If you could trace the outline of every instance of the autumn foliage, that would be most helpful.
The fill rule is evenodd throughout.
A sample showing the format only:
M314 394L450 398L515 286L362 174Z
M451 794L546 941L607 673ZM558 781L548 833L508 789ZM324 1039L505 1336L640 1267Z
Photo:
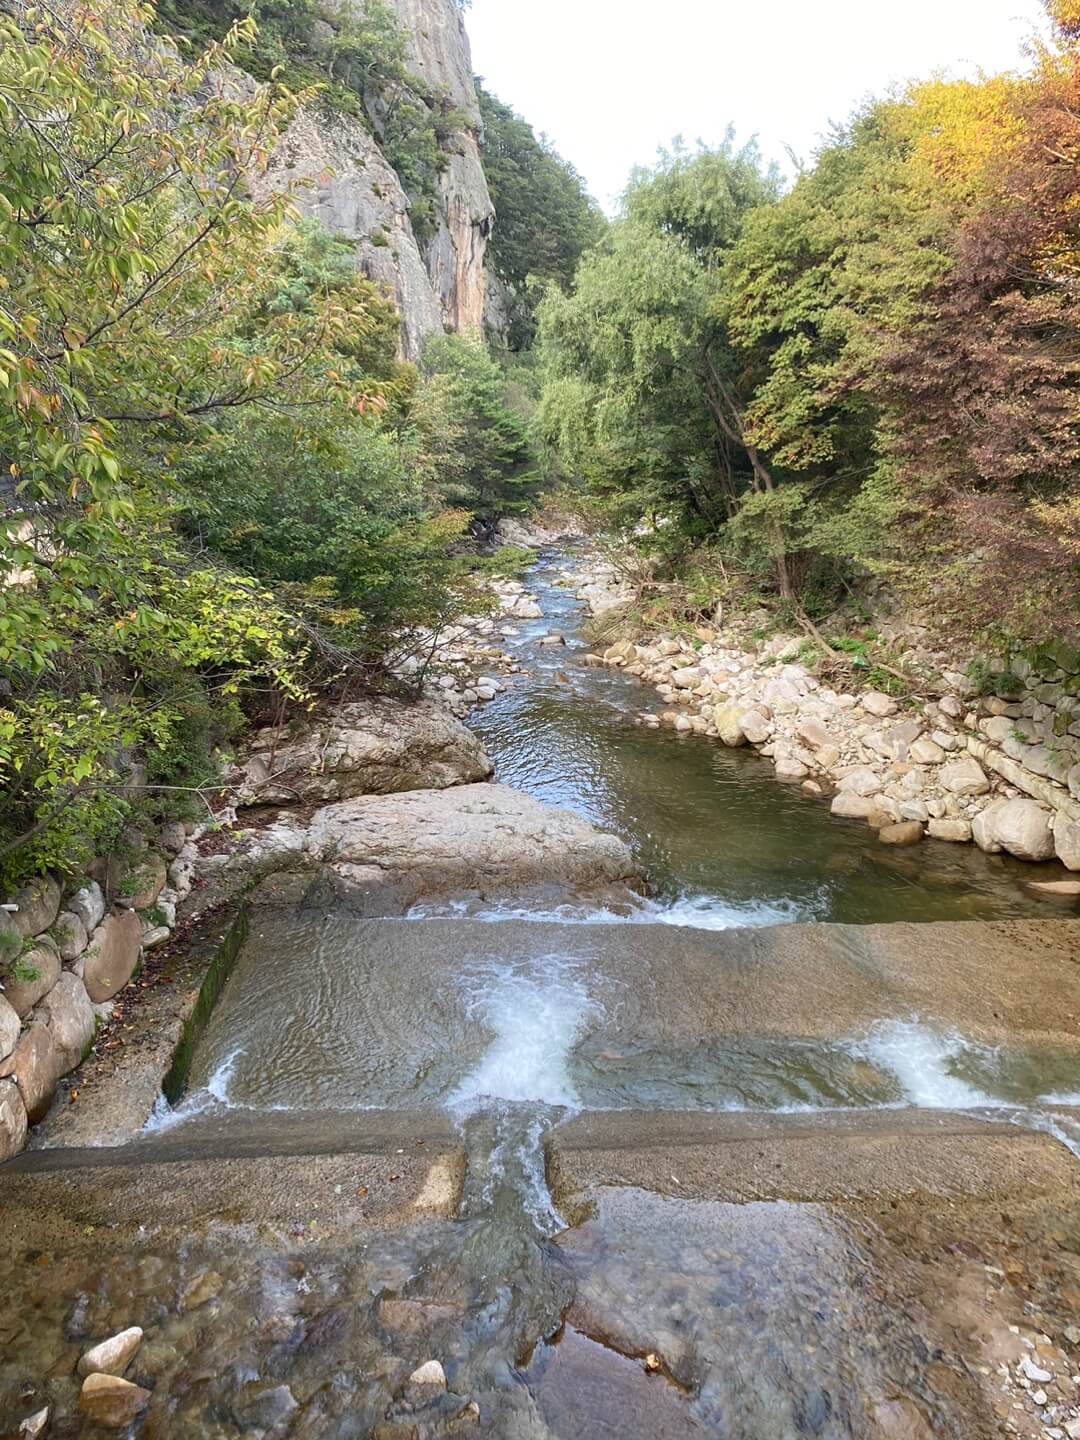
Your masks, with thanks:
M884 576L957 633L988 632L1007 644L1080 633L1080 75L1078 0L1051 0L1054 43L1032 42L1028 70L973 80L934 79L862 109L779 199L764 175L755 189L742 178L753 152L676 153L635 177L614 234L585 259L574 295L549 299L541 331L548 386L541 415L549 442L603 496L621 496L669 520L659 535L669 555L679 534L692 552L706 543L760 588L802 611L825 615L867 575ZM632 435L636 461L622 452Z

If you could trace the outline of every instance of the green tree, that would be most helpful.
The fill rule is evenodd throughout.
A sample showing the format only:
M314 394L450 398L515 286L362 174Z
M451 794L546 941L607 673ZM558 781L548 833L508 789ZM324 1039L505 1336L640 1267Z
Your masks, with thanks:
M530 289L530 277L568 287L582 254L603 233L604 219L577 172L521 117L481 86L479 98L484 130L483 163L497 218L489 249L490 264L509 292L510 324L508 343L513 350L527 349L535 335L535 295Z
M425 348L421 366L428 392L428 405L445 427L437 485L443 500L470 515L476 535L488 537L500 517L524 513L535 498L539 477L526 423L522 415L508 404L505 375L478 338L445 336L432 338Z

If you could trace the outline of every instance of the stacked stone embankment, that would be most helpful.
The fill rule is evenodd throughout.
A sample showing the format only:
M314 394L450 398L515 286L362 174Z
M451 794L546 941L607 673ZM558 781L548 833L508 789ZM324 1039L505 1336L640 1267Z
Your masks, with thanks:
M29 1127L42 1120L52 1105L59 1081L81 1065L113 1011L117 999L138 973L144 953L167 942L176 924L176 908L193 887L197 850L187 827L177 822L163 826L153 843L134 830L125 836L124 856L96 861L87 874L66 880L52 873L35 878L7 899L0 913L0 1161L24 1148Z

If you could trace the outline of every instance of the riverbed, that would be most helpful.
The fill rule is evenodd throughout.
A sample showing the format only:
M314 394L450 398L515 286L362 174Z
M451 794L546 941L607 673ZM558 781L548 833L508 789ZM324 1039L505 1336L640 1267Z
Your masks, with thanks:
M582 661L591 648L581 631L589 615L563 576L573 557L558 551L544 554L526 577L544 615L540 619L513 622L503 643L526 672L469 719L496 763L496 778L553 805L570 809L629 840L652 881L664 921L717 928L808 920L848 923L982 919L1064 913L1024 887L1039 872L1007 855L986 855L974 847L931 843L898 851L880 845L865 824L833 818L827 804L804 795L797 784L777 782L771 763L748 750L731 750L704 736L636 726L636 716L666 708L652 689L619 670L586 667ZM564 636L565 646L540 646L549 631Z
M0 1292L0 1436L47 1406L50 1436L105 1436L79 1409L78 1358L88 1345L132 1324L146 1336L126 1375L147 1393L125 1432L146 1437L347 1437L412 1440L475 1434L495 1440L683 1440L915 1440L1045 1436L1080 1418L1080 1018L1077 930L1023 890L1030 868L962 846L887 852L867 827L840 822L750 754L633 723L656 699L627 675L583 666L582 612L554 554L540 558L528 581L545 614L505 637L523 672L472 720L496 762L497 778L626 836L652 883L647 904L421 903L409 917L370 919L322 905L253 905L248 938L193 1053L185 1094L160 1106L139 1141L113 1149L29 1153L0 1174L7 1284Z

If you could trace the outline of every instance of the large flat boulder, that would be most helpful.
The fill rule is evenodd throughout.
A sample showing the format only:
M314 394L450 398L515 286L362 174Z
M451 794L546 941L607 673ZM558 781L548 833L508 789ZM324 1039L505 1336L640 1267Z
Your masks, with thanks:
M310 824L311 848L348 882L404 882L419 895L461 890L511 890L541 886L586 887L636 879L639 873L628 846L616 836L601 832L574 814L547 806L507 786L479 783L445 791L421 790L390 797L364 797L329 806L316 813Z
M411 704L388 697L373 697L337 707L292 739L284 730L259 731L245 765L244 799L253 804L280 804L337 801L363 795L381 795L420 790L438 790L485 780L494 769L477 737L443 707L427 699Z

